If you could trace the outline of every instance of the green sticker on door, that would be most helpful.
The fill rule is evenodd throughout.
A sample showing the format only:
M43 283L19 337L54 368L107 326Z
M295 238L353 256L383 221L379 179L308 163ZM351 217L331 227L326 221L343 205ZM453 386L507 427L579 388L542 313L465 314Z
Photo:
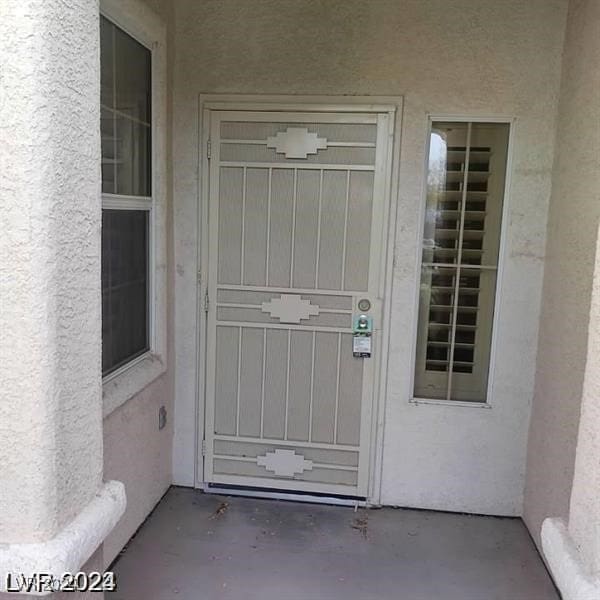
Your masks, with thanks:
M367 358L371 357L372 349L372 317L362 314L354 318L353 337L353 356L359 358Z

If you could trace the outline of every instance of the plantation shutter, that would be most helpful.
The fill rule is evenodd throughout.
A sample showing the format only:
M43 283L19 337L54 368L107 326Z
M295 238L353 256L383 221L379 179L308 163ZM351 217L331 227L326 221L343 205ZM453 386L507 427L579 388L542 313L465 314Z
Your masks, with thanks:
M416 370L414 396L420 398L485 402L489 367L493 316L508 142L508 123L433 122L431 131L427 181L427 203L423 241Z

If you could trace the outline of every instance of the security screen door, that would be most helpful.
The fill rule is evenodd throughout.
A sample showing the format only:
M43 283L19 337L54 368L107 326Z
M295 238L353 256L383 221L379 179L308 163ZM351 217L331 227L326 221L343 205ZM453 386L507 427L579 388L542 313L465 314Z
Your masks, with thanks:
M387 113L270 112L210 111L209 206L209 261L206 371L207 375L204 453L206 483L357 496L367 496L373 403L377 365L381 357L378 342L381 326L382 260L387 228L384 223L391 115ZM373 318L373 357L353 357L353 318L364 312Z

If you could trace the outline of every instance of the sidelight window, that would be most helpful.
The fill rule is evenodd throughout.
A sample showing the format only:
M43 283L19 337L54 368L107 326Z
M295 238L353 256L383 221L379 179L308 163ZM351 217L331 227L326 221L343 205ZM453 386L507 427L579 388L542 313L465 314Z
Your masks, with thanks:
M478 402L486 402L491 345L509 134L509 125L505 123L461 122L432 122L429 143L426 208L422 252L414 392L414 398Z

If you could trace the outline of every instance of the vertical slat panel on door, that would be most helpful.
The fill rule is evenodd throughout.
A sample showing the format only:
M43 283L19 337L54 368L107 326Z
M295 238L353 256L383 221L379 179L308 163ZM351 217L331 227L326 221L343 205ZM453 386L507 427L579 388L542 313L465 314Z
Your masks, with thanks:
M244 234L244 285L263 286L266 282L266 261L260 258L266 256L267 228L267 211L268 181L269 173L267 169L256 169L248 168L246 178L245 219Z
M312 379L311 374L313 367L312 341L313 333L306 331L292 331L291 336L291 342L290 346L291 354L290 361L295 367L290 373L288 423L288 430L287 435L288 439L303 442L309 441L309 430L312 387L311 383Z
M288 287L290 278L291 250L292 208L294 190L294 171L290 169L274 169L272 176L270 232L270 252L268 257L269 275L267 286L278 287Z
M285 395L286 391L287 357L287 332L281 330L269 329L266 338L267 343L266 360L265 389L263 436L266 439L283 440L285 427L285 405L281 400Z

